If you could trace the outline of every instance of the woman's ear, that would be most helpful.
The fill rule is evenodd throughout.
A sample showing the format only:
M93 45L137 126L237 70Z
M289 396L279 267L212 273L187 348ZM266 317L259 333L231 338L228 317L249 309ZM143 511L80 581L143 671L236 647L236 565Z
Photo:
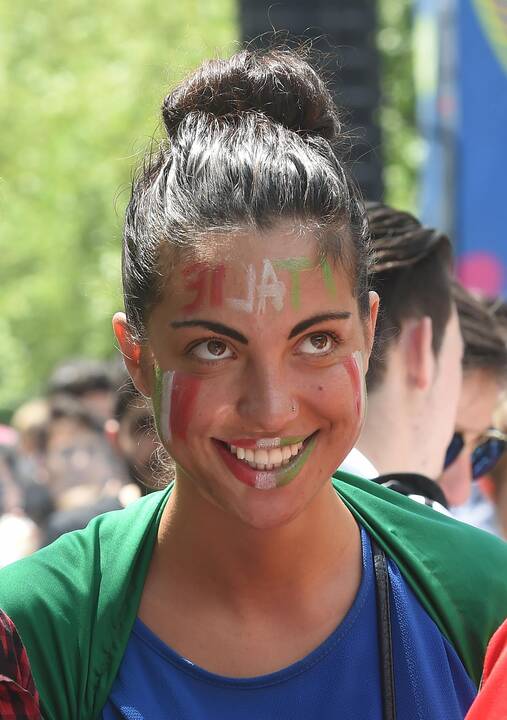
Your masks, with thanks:
M112 323L114 332L126 366L134 384L140 393L147 397L151 397L152 391L152 368L150 363L148 363L143 346L140 342L136 340L132 331L123 312L118 312L113 316Z

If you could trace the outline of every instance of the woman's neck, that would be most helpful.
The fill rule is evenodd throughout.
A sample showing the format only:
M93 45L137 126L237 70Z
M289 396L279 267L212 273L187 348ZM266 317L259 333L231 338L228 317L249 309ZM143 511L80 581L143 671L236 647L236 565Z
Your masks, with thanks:
M181 655L211 672L231 677L252 677L276 671L304 657L326 639L340 623L354 602L360 584L362 571L360 532L355 520L329 484L296 519L280 527L263 530L250 527L214 505L204 498L187 495L182 483L173 493L165 510L139 610L140 617L159 637Z
M360 543L359 530L354 519L330 484L325 486L297 518L280 527L261 529L249 526L196 492L192 487L187 491L184 482L177 483L160 524L157 551L158 570L170 585L189 582L204 594L211 592L224 603L246 607L260 603L272 602L278 607L285 597L294 600L295 592L302 602L328 579L337 578L343 566L349 573L351 561L357 570Z

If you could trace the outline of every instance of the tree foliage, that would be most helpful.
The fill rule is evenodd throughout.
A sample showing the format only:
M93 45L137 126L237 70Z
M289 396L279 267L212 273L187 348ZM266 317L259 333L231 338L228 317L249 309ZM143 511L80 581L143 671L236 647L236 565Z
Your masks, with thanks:
M0 3L0 123L3 131L0 156L0 413L4 415L21 401L42 391L50 370L68 356L111 357L115 351L109 318L121 305L120 282L120 242L122 217L134 169L158 127L160 102L166 90L204 57L233 50L238 33L235 0L187 0L180 2L113 0L105 4L96 0L41 0L36 3L23 0ZM380 114L383 131L387 200L401 207L413 207L418 145L414 130L410 42L411 0L379 0L379 45L382 55L384 105Z
M237 32L234 0L187 0L180 2L113 0L105 4L96 0L42 0L36 3L21 1L0 3L0 124L3 130L0 152L0 409L4 412L43 388L48 374L56 363L69 356L110 357L115 350L110 325L111 312L120 307L120 247L121 221L133 170L159 123L159 106L165 91L205 56L232 51Z
M385 193L386 202L400 209L415 211L417 206L417 174L423 154L423 146L415 126L415 96L413 70L413 36L412 31L414 7L414 0L378 0L378 45L381 61L382 102L379 114L382 132Z

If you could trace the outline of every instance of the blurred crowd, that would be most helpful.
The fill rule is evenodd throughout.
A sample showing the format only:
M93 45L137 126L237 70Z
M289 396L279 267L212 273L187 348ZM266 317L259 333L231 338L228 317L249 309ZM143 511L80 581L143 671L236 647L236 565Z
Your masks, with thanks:
M106 511L120 509L157 486L160 461L150 407L134 387L122 363L107 363L82 357L64 362L56 368L49 379L45 396L26 401L16 410L9 425L0 425L0 567L28 554L52 542L64 532L85 527L91 518Z

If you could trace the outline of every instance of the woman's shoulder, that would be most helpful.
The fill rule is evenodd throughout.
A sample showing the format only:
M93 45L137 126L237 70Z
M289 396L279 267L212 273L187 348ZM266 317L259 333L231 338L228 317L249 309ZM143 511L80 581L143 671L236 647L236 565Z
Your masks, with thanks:
M69 591L75 600L81 594L88 596L93 589L88 580L95 574L103 575L118 570L124 557L126 566L135 554L156 516L161 503L166 494L158 492L140 499L122 510L111 511L95 517L84 529L66 533L49 545L39 550L32 555L0 569L0 606L8 612L11 605L32 605L39 600L62 600L62 590Z
M434 572L441 570L446 579L461 578L468 586L471 577L480 578L489 586L495 586L507 595L507 573L492 572L493 568L507 567L507 543L499 538L424 505L374 482L339 472L334 477L335 487L353 513L395 560L407 561L411 559L415 566L420 565Z
M31 556L3 568L0 572L0 606L13 620L27 649L37 686L40 691L44 714L49 718L76 717L78 703L86 702L93 706L97 683L105 682L115 647L124 642L134 621L160 519L167 493L153 493L122 510L109 512L94 518L85 529L68 533Z
M355 517L377 541L395 563L425 609L458 651L471 676L478 685L487 644L494 631L503 621L507 604L507 543L498 538L445 515L373 482L339 472L334 478L335 487Z

